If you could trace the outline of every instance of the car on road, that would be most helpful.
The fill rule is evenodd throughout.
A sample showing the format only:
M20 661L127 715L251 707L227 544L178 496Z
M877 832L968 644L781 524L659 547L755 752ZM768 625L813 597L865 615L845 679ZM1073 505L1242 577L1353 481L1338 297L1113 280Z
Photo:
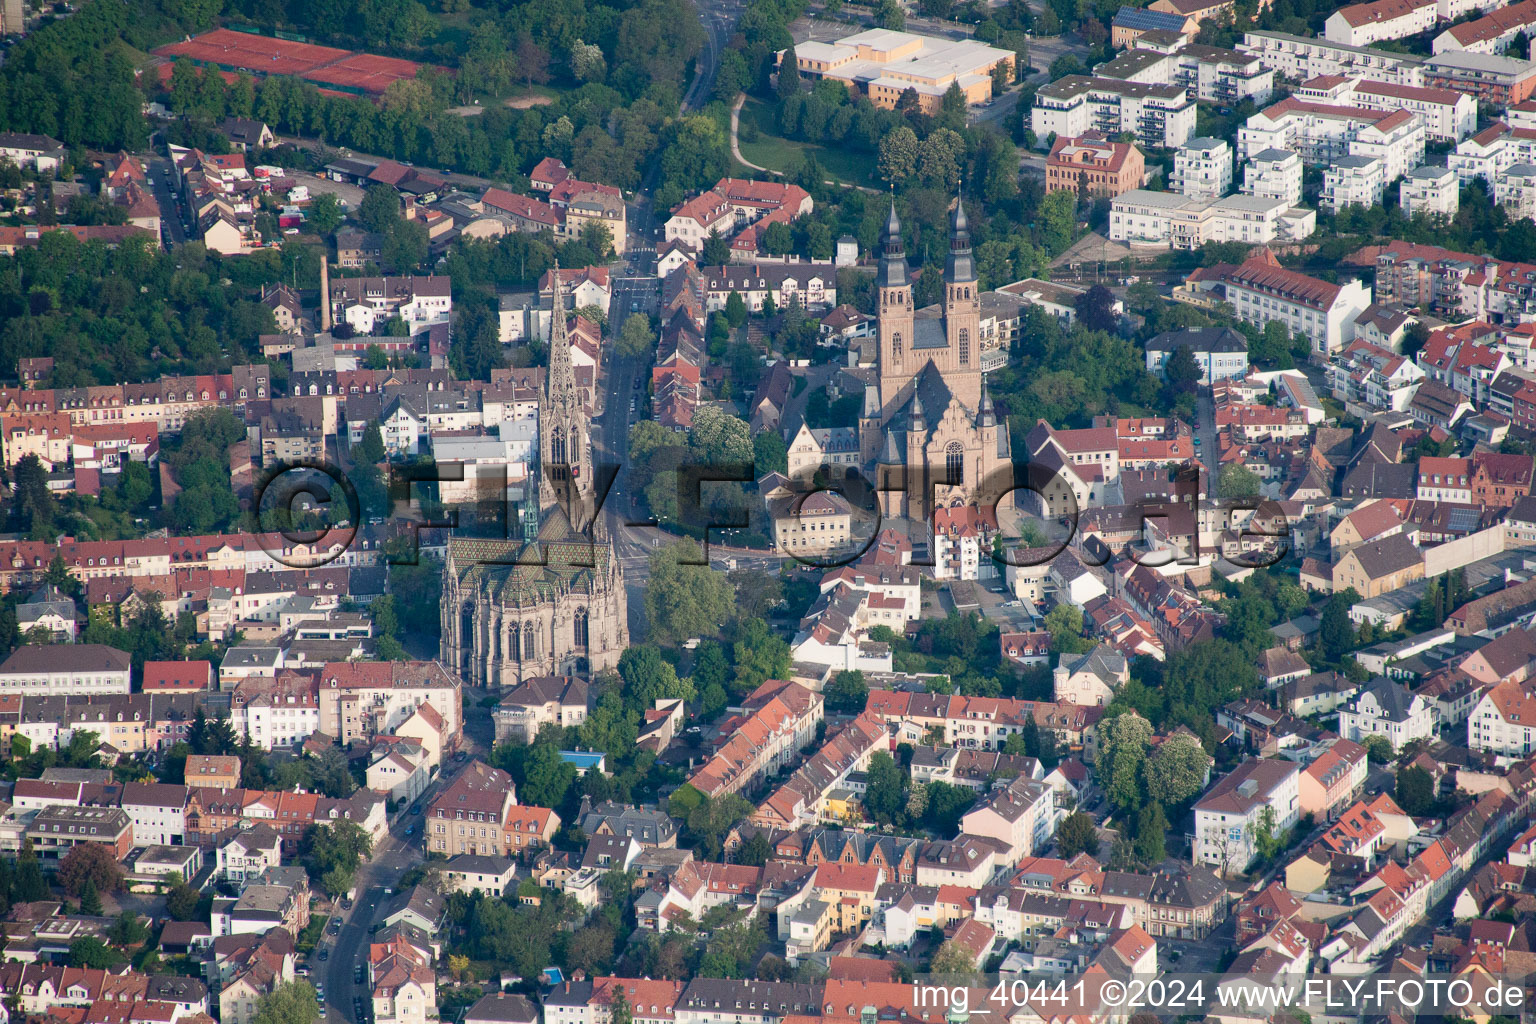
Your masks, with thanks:
M404 836L410 836L414 834L416 830L416 826L414 824L409 826L405 829Z
M325 948L321 948L319 955L319 960L324 961L328 960L329 954L329 950Z
M453 762L463 762L468 755L462 750L455 753L453 757Z

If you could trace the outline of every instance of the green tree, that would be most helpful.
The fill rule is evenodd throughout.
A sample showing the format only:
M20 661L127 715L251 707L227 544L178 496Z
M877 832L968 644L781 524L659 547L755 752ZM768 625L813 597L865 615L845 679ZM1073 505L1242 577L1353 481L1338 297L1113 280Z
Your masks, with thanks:
M329 237L338 229L344 218L344 212L337 197L331 193L322 193L314 198L307 209L305 223L315 233L323 237Z
M920 144L914 131L907 124L898 124L890 129L880 140L877 159L877 169L881 179L892 184L904 183L916 174L920 149Z
M777 430L762 430L753 437L754 463L754 471L758 479L769 473L787 473L787 447L781 435Z
M703 550L693 541L681 541L656 550L650 557L650 568L644 599L646 615L653 635L665 642L676 642L695 636L713 635L729 619L733 604L731 587L724 575L713 570L705 562Z
M172 887L167 893L166 899L167 911L176 921L190 921L197 917L200 899L200 894L196 889L182 881Z
M149 938L149 929L144 920L132 911L123 910L108 932L108 939L115 945L126 948L144 944Z
M779 64L778 72L776 78L776 89L778 97L782 101L799 94L801 87L801 78L794 46L790 45L784 52Z
M1342 594L1333 594L1326 603L1320 621L1318 645L1323 657L1333 664L1337 664L1355 646L1355 633L1348 616L1349 603Z
M523 764L523 781L519 789L519 798L530 805L554 808L561 804L570 788L575 783L577 774L575 766L561 758L557 749L552 743L535 743L529 750Z
M673 665L662 657L660 649L653 644L642 644L625 649L618 663L618 672L624 682L626 701L633 711L641 713L654 707L657 700L675 700L693 701L695 695L694 686L689 680L679 678Z
M1069 859L1083 852L1097 855L1099 844L1097 829L1091 817L1079 810L1066 816L1059 822L1056 833L1056 839L1062 858Z
M633 312L623 323L617 343L617 351L623 358L639 358L650 353L655 342L655 335L651 328L649 318L643 314Z
M1259 497L1261 484L1258 476L1242 464L1233 462L1223 466L1219 475L1218 486L1219 496L1224 499L1249 498Z
M971 976L975 974L976 966L974 955L969 949L952 939L947 939L939 947L932 957L930 964L930 973L945 976Z
M1434 781L1429 772L1416 765L1411 765L1397 772L1395 784L1395 794L1398 805L1411 816L1418 817L1428 815L1434 807L1435 802Z
M1192 394L1204 375L1189 346L1180 345L1168 360L1163 371L1170 389L1175 395Z
M18 859L16 873L11 895L13 902L33 902L47 899L50 895L50 889L43 876L38 858L30 838L25 838Z
M402 220L399 193L391 186L381 183L372 186L366 191L358 209L358 220L368 231L386 235L396 222Z
M827 710L843 714L858 714L864 710L868 699L869 689L861 670L842 670L826 685L825 696Z
M787 678L791 667L791 653L787 642L771 630L762 619L751 619L743 622L733 648L735 664L735 683L738 693L747 693L767 680Z
M731 262L731 254L730 241L724 237L716 230L712 230L705 239L701 249L700 264L704 266L722 266Z
M315 990L307 981L296 980L283 983L258 999L255 1012L250 1024L316 1024L320 1016L320 1009Z
M728 295L724 309L724 314L731 328L739 328L747 321L749 313L745 301L739 292L733 289ZM706 259L706 263L713 262ZM725 256L729 257L728 250Z
M1213 761L1196 737L1181 731L1165 739L1146 762L1145 779L1148 793L1154 802L1165 805L1179 805L1192 798L1204 788L1205 780Z
M1384 737L1380 735L1373 735L1365 738L1361 743L1367 751L1370 760L1377 763L1387 763L1391 761L1394 755L1390 742Z
M79 894L81 914L89 916L100 916L103 911L101 899L93 879L87 876Z
M69 951L69 966L106 970L115 967L127 960L124 955L113 949L100 939L93 937L85 937L77 940L71 944Z
M1073 605L1063 602L1054 606L1045 618L1046 629L1051 634L1053 652L1068 654L1082 653L1090 647L1090 642L1083 637L1083 616L1081 610Z
M1100 775L1100 781L1112 806L1123 813L1138 807L1141 801L1141 767L1145 761L1152 734L1151 724L1139 715L1125 713L1100 724L1101 741L1096 766Z
M893 823L899 820L907 805L907 788L910 781L908 775L897 765L889 753L882 750L873 753L866 771L868 781L863 804L872 819L883 824Z
M1284 837L1278 829L1275 811L1272 806L1266 805L1261 812L1259 820L1248 826L1248 834L1259 860L1263 864L1269 863L1284 846Z
M1150 868L1160 864L1166 855L1165 836L1168 830L1168 822L1162 806L1159 802L1154 801L1141 809L1136 818L1136 832L1134 842L1134 850L1137 858Z
M365 427L362 438L352 454L355 461L362 464L375 464L383 461L386 455L386 450L383 442L380 426L377 422L371 422Z

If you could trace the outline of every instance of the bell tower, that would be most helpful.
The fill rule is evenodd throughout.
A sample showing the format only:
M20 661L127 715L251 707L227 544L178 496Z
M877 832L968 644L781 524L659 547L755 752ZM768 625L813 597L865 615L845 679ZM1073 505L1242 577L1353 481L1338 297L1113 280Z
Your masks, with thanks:
M944 278L945 290L944 315L950 372L945 377L952 393L966 408L977 409L981 394L981 355L979 286L968 223L961 199L958 197L951 215L949 251L946 258Z
M880 388L881 420L887 421L904 396L904 391L919 367L912 355L914 316L912 288L905 257L900 224L893 197L883 236L881 256L877 274L878 302L878 355Z

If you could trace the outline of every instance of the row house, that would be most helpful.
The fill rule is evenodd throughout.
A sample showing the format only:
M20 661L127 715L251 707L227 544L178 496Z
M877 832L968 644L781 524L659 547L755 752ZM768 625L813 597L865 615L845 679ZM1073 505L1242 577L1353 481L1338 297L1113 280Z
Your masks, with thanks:
M1038 728L1050 730L1062 745L1084 753L1087 762L1096 748L1096 727L1103 708L1038 701L910 693L899 691L871 690L867 709L896 728L896 741L927 742L930 735L941 737L944 744L979 749L1002 749L1010 735L1020 733L1032 717Z
M825 717L821 695L794 683L785 683L766 694L749 709L750 713L728 732L729 738L688 781L709 797L754 790L769 776L791 764L798 752L814 736L817 724Z
M707 313L723 311L731 294L738 294L751 312L760 312L768 301L774 309L784 310L792 303L797 303L805 310L829 309L837 305L836 268L832 263L787 261L780 263L743 263L699 268L705 279Z
M836 812L847 808L831 806L845 802L834 799L837 790L845 785L852 773L865 771L874 752L881 750L889 751L890 746L885 724L876 717L865 714L855 719L833 736L782 786L760 805L751 820L757 825L773 828L793 828L803 824L811 824L824 817L839 820L844 816Z

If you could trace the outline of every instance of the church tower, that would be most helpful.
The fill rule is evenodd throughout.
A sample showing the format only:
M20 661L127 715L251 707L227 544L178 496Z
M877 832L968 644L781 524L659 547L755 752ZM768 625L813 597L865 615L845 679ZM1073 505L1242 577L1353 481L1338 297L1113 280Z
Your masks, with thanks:
M549 365L539 406L540 468L539 491L541 521L553 508L560 507L574 527L584 528L592 517L594 487L587 419L576 384L570 351L563 286L557 263L552 270L553 288L549 350Z
M884 233L881 257L877 274L878 302L878 352L881 419L886 421L905 396L905 387L920 367L912 353L914 334L914 316L912 288L905 256L900 224L893 198Z
M945 375L952 394L968 409L978 408L982 390L979 287L967 217L958 197L951 217L949 250L945 265L944 319L950 356L950 372Z

